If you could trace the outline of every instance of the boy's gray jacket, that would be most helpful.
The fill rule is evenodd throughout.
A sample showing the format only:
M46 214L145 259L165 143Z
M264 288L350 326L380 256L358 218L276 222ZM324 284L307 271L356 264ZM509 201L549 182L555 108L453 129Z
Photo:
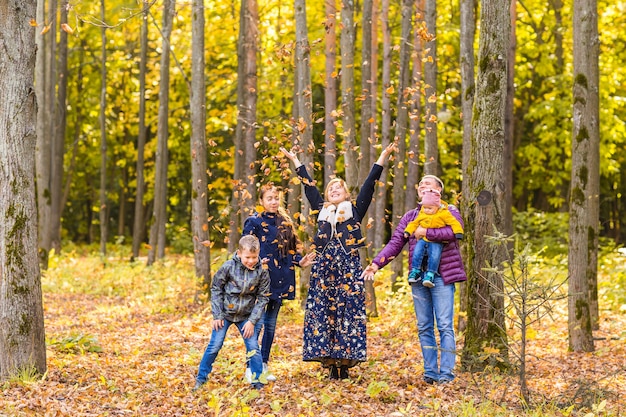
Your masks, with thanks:
M236 252L233 257L222 265L213 277L211 301L213 318L217 320L225 319L232 322L250 321L254 326L260 320L264 309L269 300L270 286L269 274L259 261L253 271L243 265Z

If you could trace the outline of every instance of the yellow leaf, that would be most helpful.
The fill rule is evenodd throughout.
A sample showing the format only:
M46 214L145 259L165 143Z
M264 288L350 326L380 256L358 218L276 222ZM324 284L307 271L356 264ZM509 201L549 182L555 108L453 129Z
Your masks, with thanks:
M73 34L74 32L74 30L66 23L62 23L61 26L62 29L66 32L70 34Z

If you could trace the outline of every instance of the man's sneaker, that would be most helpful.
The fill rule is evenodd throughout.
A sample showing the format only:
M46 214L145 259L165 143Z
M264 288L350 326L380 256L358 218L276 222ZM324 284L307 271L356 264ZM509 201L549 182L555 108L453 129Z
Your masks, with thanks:
M433 288L435 285L433 281L434 279L434 273L430 271L427 271L424 276L423 280L422 285L429 288Z
M252 383L252 375L251 370L248 366L245 371L244 378L245 381L249 383Z
M271 382L276 381L276 377L269 371L268 365L267 363L263 363L263 373L265 376L266 380Z
M438 380L438 383L441 384L447 384L453 381L451 380L453 379L447 378L442 378Z
M430 377L425 377L424 376L423 381L426 383L430 385L435 384L433 383L437 382L436 380Z
M264 386L265 385L259 382L256 382L251 384L251 387L256 390L260 390L263 389Z
M192 390L192 392L194 392L200 389L200 388L205 384L201 382L196 380L195 384Z

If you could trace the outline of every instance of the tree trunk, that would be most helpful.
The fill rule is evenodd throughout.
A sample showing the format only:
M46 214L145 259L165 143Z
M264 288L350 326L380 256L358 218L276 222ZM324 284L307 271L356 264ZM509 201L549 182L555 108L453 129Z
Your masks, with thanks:
M343 140L343 147L345 167L345 179L350 189L354 189L358 183L358 159L356 137L355 104L354 91L354 60L355 38L354 0L342 0L341 17L341 37L340 41L341 55L341 97L342 95L341 107L343 114L343 130L342 134Z
M234 146L233 186L230 204L228 244L228 252L231 253L236 249L239 235L241 211L239 202L243 184L244 168L243 170L244 162L243 138L244 134L243 129L243 124L239 122L241 110L243 107L245 91L243 81L245 78L245 34L247 30L247 4L246 0L242 0L241 3L239 19L239 29L237 45L238 71L237 81L237 118L238 122L235 129Z
M203 0L193 0L192 9L192 56L191 103L191 149L192 181L191 227L194 250L195 275L202 283L204 292L208 294L211 285L210 262L210 251L208 213L207 187L208 181L207 168L206 118L205 51L205 21Z
M476 0L461 0L460 5L460 68L462 89L461 102L463 134L462 167L463 178L468 178L468 168L470 157L472 130L472 111L475 91L474 68L475 64L474 55L474 48L476 21ZM467 296L467 282L459 284L459 298L460 302L459 311L467 312L468 301ZM461 213L470 213L471 207L467 198L461 198L460 203ZM458 329L464 331L467 324L466 314L459 314ZM469 181L462 181L462 196L470 195ZM467 251L468 247L467 240L463 240L461 247L465 259L467 259Z
M508 362L507 338L504 317L503 280L498 270L502 268L506 249L490 243L487 237L503 230L503 206L504 192L501 180L505 131L504 116L507 87L507 53L509 45L510 24L508 0L504 8L502 0L483 0L481 10L481 30L479 44L479 67L472 125L472 145L468 165L468 201L473 203L466 214L465 229L468 278L468 319L463 356L463 364L466 369L483 369L486 365L507 366ZM486 353L486 360L480 357ZM486 270L489 266L494 270Z
M425 98L425 147L424 151L425 155L424 174L439 175L440 170L438 153L437 122L437 47L436 35L437 29L436 25L437 9L436 0L426 0L425 21L428 32L428 37L425 46L424 78L425 82L424 90Z
M49 90L48 85L51 78L49 74L51 67L50 56L54 56L54 37L41 35L41 30L36 30L37 56L36 64L35 85L38 105L37 118L36 175L37 180L38 228L41 267L47 270L48 262L48 254L51 247L50 218L51 203L50 198L50 186L52 143L50 134L50 122L53 118L52 114L54 108L50 103ZM46 20L45 0L38 0L37 5L37 23L43 25ZM50 17L50 24L53 31L55 26L55 20Z
M513 234L512 206L513 192L512 194L513 182L514 152L515 120L514 113L515 84L514 86L516 48L517 46L516 39L516 0L510 0L510 33L508 49L507 70L507 94L505 112L505 136L503 156L502 173L504 191L503 212L503 233L508 236ZM511 246L510 250L514 250Z
M412 71L409 96L410 94L409 131L409 142L407 150L407 179L405 199L405 212L416 207L417 199L417 190L416 186L420 176L420 141L421 133L420 122L422 110L421 98L422 68L422 40L418 30L413 30ZM423 0L419 0L416 5L417 9L416 20L417 23L417 17L422 15L421 11L423 8Z
M256 0L242 0L241 5L238 48L237 123L235 138L235 155L233 191L231 202L230 229L228 247L230 252L234 251L239 237L242 223L251 212L256 200L256 153L255 142L256 120L257 80L258 7Z
M337 89L337 77L335 73L336 65L336 7L335 0L325 0L325 7L326 19L324 24L325 28L325 67L324 106L325 120L324 179L324 185L325 187L336 173L336 131Z
M244 48L245 66L243 84L244 82L244 96L243 107L239 112L238 123L243 124L244 156L245 164L243 168L245 188L240 205L243 209L241 213L240 221L242 226L246 218L253 213L257 198L257 151L256 138L257 120L257 60L259 31L258 27L259 21L257 0L247 0L246 31L244 35Z
M311 173L313 172L314 148L312 122L312 100L310 66L310 45L308 39L306 4L306 0L294 0L296 27L296 45L295 56L296 76L295 95L296 117L297 123L295 143L299 144L304 151L301 155L301 161ZM301 217L305 221L304 228L306 237L304 246L308 252L310 246L308 236L313 236L314 230L314 225L310 215L310 205L307 199L303 199ZM310 267L301 271L301 289L303 306L306 301L306 294L308 290L310 275ZM300 186L300 195L304 195L304 185Z
M382 101L381 134L381 143L382 149L386 148L390 142L391 130L391 101L390 97L391 77L391 29L389 23L389 0L382 0L381 9L381 25L383 37L382 78ZM374 203L375 209L374 237L373 244L376 249L382 248L385 241L385 229L389 219L387 211L387 180L389 170L385 168L381 177L381 182L375 191L376 199ZM392 218L391 223L396 225L398 219ZM396 160L400 158L400 155L395 155Z
M140 246L145 234L144 213L144 198L145 190L144 167L144 155L147 131L145 126L146 110L146 98L145 100L148 39L148 17L149 7L148 0L143 0L142 24L140 37L141 47L140 53L139 94L139 110L138 117L139 121L137 145L136 180L136 188L133 229L132 250L132 256L131 261L137 258L140 252Z
M106 247L108 235L108 210L106 198L107 177L106 173L107 167L107 144L106 121L106 106L107 102L106 85L107 80L106 61L106 25L101 25L101 69L100 110L99 114L100 136L101 140L100 147L100 198L99 213L100 235L100 253L102 256L106 255ZM100 17L102 22L105 22L105 0L100 1L101 8Z
M46 357L42 293L37 248L37 210L35 196L35 188L36 102L34 81L36 56L35 29L28 24L36 12L36 0L11 0L4 3L0 15L0 37L3 41L3 52L0 56L0 179L0 213L2 220L0 224L0 379L5 381L23 371L35 371L42 375L46 372Z
M157 136L157 148L155 168L155 182L153 216L153 222L150 232L150 248L148 256L148 265L153 264L156 258L163 259L165 248L165 230L167 211L167 183L168 149L169 82L170 52L170 39L176 2L172 0L165 0L163 9L162 40L163 50L160 63L159 102Z
M64 170L65 138L67 122L67 102L68 66L68 36L66 30L60 30L59 55L57 89L57 99L55 102L55 124L54 133L52 136L53 144L53 148L51 172L51 202L50 223L51 247L58 253L61 249L61 222L63 210L63 178ZM60 9L60 24L67 24L69 1L63 0Z
M406 153L406 141L408 121L409 103L411 95L409 84L411 75L409 65L412 51L411 42L411 35L413 11L413 0L402 0L401 12L402 17L399 61L399 74L397 104L397 114L395 128L395 136L394 140L398 145L397 156L394 166L393 191L393 221L400 219L405 214L406 178L406 164L408 160ZM402 256L398 256L393 265L392 285L395 289L397 281L403 274Z
M363 184L368 174L371 167L370 160L370 154L377 152L372 152L375 140L373 127L374 123L374 113L372 107L372 86L375 75L372 71L372 24L373 0L364 0L363 4L362 33L362 81L361 85L362 93L361 124L361 136L360 140L361 158L359 170L359 184ZM366 301L366 311L368 316L377 317L379 312L377 310L375 289L372 280L365 281ZM360 251L361 259L364 264L369 264L368 249L371 249L372 235L369 226L369 218L375 211L375 207L370 207L363 221L367 245Z
M598 142L598 79L597 64L598 54L597 3L593 0L574 0L574 71L573 104L572 162L570 197L570 215L568 265L569 278L568 291L568 311L569 349L578 352L590 352L594 350L592 331L591 302L591 282L595 280L591 275L598 266L590 263L597 263L597 191L595 182L598 168L596 157Z

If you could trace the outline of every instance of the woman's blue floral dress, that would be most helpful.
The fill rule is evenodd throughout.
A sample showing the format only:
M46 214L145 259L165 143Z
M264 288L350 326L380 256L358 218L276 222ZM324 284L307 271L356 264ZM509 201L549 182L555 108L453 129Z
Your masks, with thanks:
M297 169L298 175L302 178L307 198L311 204L311 209L318 212L318 230L314 240L317 257L312 268L306 305L303 334L303 361L320 361L324 367L344 365L351 367L366 360L367 348L365 293L361 262L358 249L364 245L361 227L361 222L372 200L375 184L382 172L382 166L374 164L368 177L363 184L354 204L348 202L340 203L336 208L334 221L326 221L323 212L328 209L330 203L326 203L303 166Z
M349 368L366 359L367 348L366 339L366 316L364 283L361 277L362 268L358 252L346 255L339 239L334 238L329 243L312 268L304 322L304 337L303 360L308 361L320 361L325 367L345 359L349 360Z

